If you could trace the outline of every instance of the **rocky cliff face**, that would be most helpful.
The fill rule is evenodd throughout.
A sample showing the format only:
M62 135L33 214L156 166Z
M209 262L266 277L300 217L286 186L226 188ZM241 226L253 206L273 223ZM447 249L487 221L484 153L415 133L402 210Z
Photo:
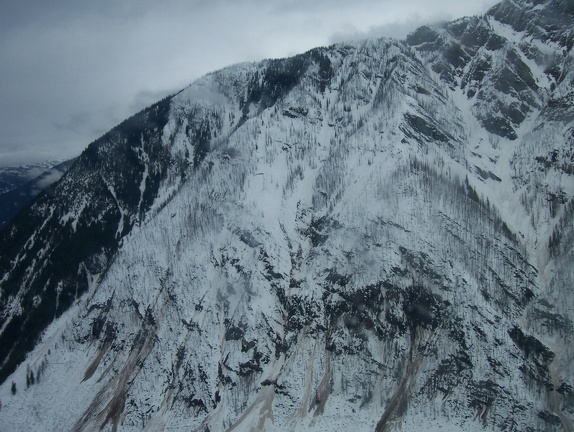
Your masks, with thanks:
M571 430L574 412L572 329L572 235L573 158L572 48L574 21L572 2L504 1L485 15L418 30L404 41L375 40L316 49L292 58L239 65L208 75L186 89L131 118L88 147L69 173L2 232L2 347L1 422L14 428L85 430L337 430L355 428L370 430L430 429Z

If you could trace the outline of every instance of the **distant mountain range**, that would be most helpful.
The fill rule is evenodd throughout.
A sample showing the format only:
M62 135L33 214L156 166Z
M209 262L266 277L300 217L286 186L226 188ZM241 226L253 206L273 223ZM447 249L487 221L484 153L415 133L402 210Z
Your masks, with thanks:
M0 168L0 230L9 221L21 210L32 201L32 199L45 189L60 179L73 163L75 159L62 162L48 162L12 167Z
M37 176L59 164L61 162L50 161L13 167L0 167L0 194L2 194L18 188L37 177Z

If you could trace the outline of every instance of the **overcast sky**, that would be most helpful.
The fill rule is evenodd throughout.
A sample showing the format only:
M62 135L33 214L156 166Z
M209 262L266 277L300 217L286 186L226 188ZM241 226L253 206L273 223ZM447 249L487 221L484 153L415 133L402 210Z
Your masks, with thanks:
M420 25L464 16L484 13L496 0L135 0L0 0L0 167L49 159L67 159L80 153L88 144L127 117L165 96L183 88L204 74L238 62L289 56L311 48L345 40L384 36L401 38Z

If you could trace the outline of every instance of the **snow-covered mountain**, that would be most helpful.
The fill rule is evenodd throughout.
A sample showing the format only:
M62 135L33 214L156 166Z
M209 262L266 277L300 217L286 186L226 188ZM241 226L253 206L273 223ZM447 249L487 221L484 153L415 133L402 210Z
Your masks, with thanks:
M574 297L571 292L574 280L574 154L574 3L570 0L505 0L484 15L419 29L402 42L382 39L318 48L292 58L237 65L209 75L129 119L90 145L65 175L0 233L0 380L0 423L5 430L376 430L571 430L574 419Z

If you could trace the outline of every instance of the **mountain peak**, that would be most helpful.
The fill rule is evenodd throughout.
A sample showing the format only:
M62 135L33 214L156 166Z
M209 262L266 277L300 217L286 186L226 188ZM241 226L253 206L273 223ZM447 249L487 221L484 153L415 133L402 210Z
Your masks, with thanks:
M574 2L570 0L549 0L545 1L523 0L505 0L491 8L486 14L501 23L509 25L515 32L524 32L525 36L537 38L545 42L553 42L570 52L574 43Z

